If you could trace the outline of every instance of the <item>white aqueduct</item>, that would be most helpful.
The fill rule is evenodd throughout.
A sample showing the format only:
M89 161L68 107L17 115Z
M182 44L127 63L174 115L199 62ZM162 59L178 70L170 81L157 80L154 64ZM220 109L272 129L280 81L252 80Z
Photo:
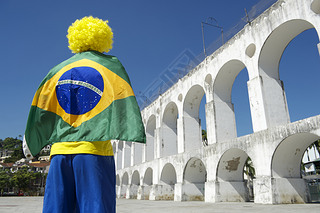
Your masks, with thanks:
M209 202L248 201L249 193L243 173L244 164L249 156L252 160L256 174L253 184L254 202L268 204L291 203L301 203L308 202L307 187L300 173L300 163L304 152L308 146L320 138L320 115L308 118L291 123L283 84L279 76L279 63L284 50L291 40L304 31L313 28L320 37L320 0L279 0L245 27L219 49L209 56L188 74L169 89L141 112L145 125L147 137L147 145L121 141L113 141L117 172L117 196L124 198L159 200L166 199L178 201L195 200L202 200ZM249 79L247 83L252 121L253 134L237 137L234 109L231 99L231 89L236 77L243 68L247 68ZM205 94L206 101L205 108L208 145L203 147L199 114L200 102Z

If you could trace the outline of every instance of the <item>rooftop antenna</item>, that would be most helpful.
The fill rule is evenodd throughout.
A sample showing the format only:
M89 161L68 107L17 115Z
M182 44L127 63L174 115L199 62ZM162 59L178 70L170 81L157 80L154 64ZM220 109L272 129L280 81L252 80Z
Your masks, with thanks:
M222 40L222 44L224 44L223 29L218 23L216 19L212 17L208 17L205 22L201 22L202 36L203 43L204 53L205 57L207 57L206 49L205 45L204 32L204 25L207 25L218 28L221 30Z
M251 24L251 22L248 14L246 8L244 8L246 16L246 21L250 26Z

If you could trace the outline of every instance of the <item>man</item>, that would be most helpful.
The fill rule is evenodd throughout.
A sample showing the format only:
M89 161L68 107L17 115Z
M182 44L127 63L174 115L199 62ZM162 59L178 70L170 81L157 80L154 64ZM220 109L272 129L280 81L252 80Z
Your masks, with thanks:
M103 52L108 52L112 47L113 33L107 22L90 16L75 21L68 29L69 48L76 54L53 68L47 75L40 85L34 97L28 119L23 147L26 157L30 159L38 153L45 146L51 143L51 162L46 185L43 208L43 213L55 212L59 213L80 212L114 213L116 204L115 183L115 169L112 146L110 140L114 139L145 143L145 133L139 109L127 74L122 65L116 57L103 54Z

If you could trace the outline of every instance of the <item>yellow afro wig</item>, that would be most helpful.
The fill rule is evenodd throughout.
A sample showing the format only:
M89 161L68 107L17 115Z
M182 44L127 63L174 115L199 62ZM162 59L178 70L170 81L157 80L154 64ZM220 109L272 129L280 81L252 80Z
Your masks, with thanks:
M68 29L68 33L67 37L69 42L69 49L74 53L78 53L92 50L100 52L107 52L112 48L113 40L113 34L112 30L108 25L108 21L104 21L100 19L91 16L85 17L79 20L77 19Z

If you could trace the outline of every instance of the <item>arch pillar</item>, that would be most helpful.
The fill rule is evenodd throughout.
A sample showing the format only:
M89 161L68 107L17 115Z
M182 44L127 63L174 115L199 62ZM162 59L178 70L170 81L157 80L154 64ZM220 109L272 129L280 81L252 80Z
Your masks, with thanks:
M138 186L137 195L137 199L140 200L144 200L145 199L144 196L144 187L145 186L142 185Z
M119 198L126 198L127 186L128 185L123 185L119 186L119 190L118 188L119 192Z
M273 178L270 176L257 176L253 183L254 185L254 194L255 192L254 201L255 203L266 204L289 204L304 203L308 200L307 189L306 184L304 180L300 178Z
M126 168L127 167L132 166L133 161L132 156L132 148L131 150L132 143L128 142L123 142L122 160L122 168Z
M135 148L136 144L134 143L131 144L131 149L130 162L130 166L134 166L135 164Z
M160 153L161 141L163 140L162 138L161 131L161 127L159 127L155 129L155 137L154 141L155 139L154 152L154 159L159 159L161 157Z
M184 125L184 121L183 116L180 116L177 120L177 152L179 153L183 153L185 150L185 141L184 134L185 136Z
M175 185L159 184L153 184L150 190L149 199L150 200L174 200L174 196L175 190L173 189L175 186Z
M205 202L210 202L214 203L219 202L245 202L249 201L248 192L244 182L242 181L220 181L214 180L216 181L209 181L205 183Z
M180 148L180 153L186 152L198 149L202 147L202 138L201 133L202 135L201 128L200 119L198 118L194 118L190 116L186 115L182 115L181 119L179 118L181 125L181 129L183 129L184 130L181 141L179 144Z
M205 183L205 202L209 202L214 203L219 202L220 198L218 192L218 190L219 186L217 181L208 181L206 182Z
M255 132L266 129L272 127L289 123L290 119L288 109L283 83L281 80L276 79L265 76L258 76L248 81L248 89L252 121L253 127L253 131Z
M121 198L121 186L116 185L116 198Z
M145 163L147 159L147 156L146 158L147 154L147 144L142 144L142 163Z
M235 138L237 137L236 126L234 111L234 105L230 102L225 102L218 99L217 98L214 102L214 106L215 126L215 139L212 140L215 141L223 141Z
M216 133L215 119L214 112L214 102L212 101L205 103L206 122L207 136L208 145L209 144L213 144L217 142Z

